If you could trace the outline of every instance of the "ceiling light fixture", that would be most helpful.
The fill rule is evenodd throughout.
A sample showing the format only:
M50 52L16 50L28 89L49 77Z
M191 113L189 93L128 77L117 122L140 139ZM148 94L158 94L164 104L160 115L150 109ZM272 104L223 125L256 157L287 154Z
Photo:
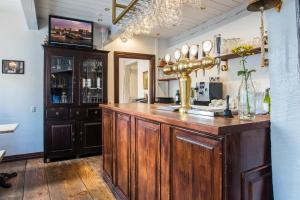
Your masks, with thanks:
M183 5L187 4L193 7L201 9L203 8L202 1L204 0L133 0L127 5L119 4L116 0L112 0L112 18L113 24L116 24L123 32L121 36L123 38L131 39L134 35L145 34L150 34L154 28L166 27L169 28L173 26L176 26L181 23L182 19L182 15ZM117 16L117 9L123 9L121 13Z

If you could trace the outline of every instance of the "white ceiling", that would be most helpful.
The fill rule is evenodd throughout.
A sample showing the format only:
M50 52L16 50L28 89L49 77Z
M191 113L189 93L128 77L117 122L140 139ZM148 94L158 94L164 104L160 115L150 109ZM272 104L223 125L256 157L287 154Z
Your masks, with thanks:
M62 16L86 20L92 21L96 23L108 26L112 26L111 19L112 21L111 10L111 0L36 0L36 6L38 18L48 19L49 14ZM206 7L206 9L202 10L189 7L190 6L185 6L183 12L183 19L181 24L175 27L169 29L165 28L160 28L153 31L152 35L155 36L159 33L161 38L169 38L174 36L182 32L187 31L213 18L221 15L229 11L242 4L246 0L203 0ZM105 11L105 8L110 8L109 12ZM127 2L131 0L120 0Z
M0 0L0 13L1 11L4 12L2 11L9 12L21 12L22 10L21 3L20 5L20 0Z

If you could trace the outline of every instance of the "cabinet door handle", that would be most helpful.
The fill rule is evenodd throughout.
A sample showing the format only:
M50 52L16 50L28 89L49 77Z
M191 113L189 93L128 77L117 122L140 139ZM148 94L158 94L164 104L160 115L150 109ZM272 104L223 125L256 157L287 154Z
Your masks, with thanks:
M56 116L60 116L58 115L61 113L57 112L55 114Z
M71 134L73 138L75 135L75 133L73 132Z
M72 138L72 142L74 143L75 142L75 138Z
M83 132L81 130L80 135L83 135Z
M79 115L81 113L78 111L76 111L76 115Z
M97 115L98 113L97 109L96 111L95 109L94 114Z

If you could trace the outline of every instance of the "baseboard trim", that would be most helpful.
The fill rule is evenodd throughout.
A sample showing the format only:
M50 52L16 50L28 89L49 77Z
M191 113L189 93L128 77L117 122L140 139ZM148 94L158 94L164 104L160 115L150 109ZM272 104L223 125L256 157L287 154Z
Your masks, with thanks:
M10 162L24 160L39 158L42 158L43 156L43 152L35 152L37 153L22 154L9 156L5 156L2 161L3 162Z

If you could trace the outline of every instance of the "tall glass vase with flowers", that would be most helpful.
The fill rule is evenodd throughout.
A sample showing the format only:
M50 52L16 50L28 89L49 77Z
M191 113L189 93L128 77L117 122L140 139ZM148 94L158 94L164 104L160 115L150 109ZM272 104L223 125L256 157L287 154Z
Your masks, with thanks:
M241 84L239 88L238 101L238 110L240 119L245 120L253 120L255 119L256 107L255 108L256 101L255 96L256 96L254 87L251 76L251 74L257 71L253 69L249 69L246 67L247 59L248 55L252 55L252 51L253 47L249 45L242 45L233 49L232 52L233 53L240 56L242 58L240 62L240 64L242 68L242 70L238 71L237 75L242 77Z

